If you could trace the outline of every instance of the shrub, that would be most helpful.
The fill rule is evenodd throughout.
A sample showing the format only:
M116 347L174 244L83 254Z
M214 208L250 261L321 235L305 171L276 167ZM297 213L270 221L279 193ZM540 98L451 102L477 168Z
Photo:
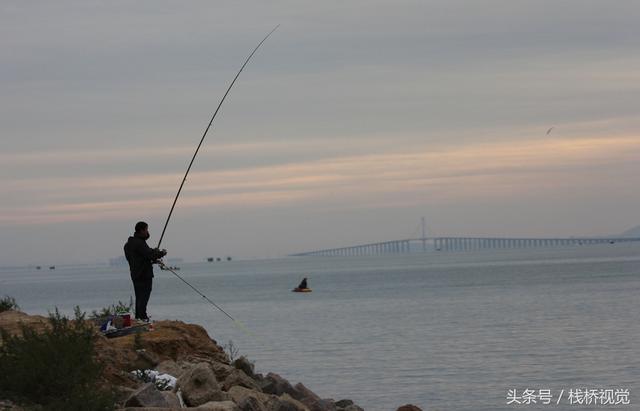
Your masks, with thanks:
M126 313L131 312L134 304L133 297L130 297L130 300L128 304L124 302L120 301L116 303L109 306L103 308L99 311L93 310L89 318L92 319L101 319L112 316L118 313Z
M239 348L234 344L232 340L229 340L228 344L224 345L223 348L224 350L227 354L229 358L230 362L232 362L236 359L239 352Z
M98 382L103 367L93 358L95 338L93 327L85 321L83 313L76 309L75 322L61 316L57 309L54 313L49 313L49 326L46 330L39 332L27 325L22 325L22 336L12 336L0 329L3 343L0 347L0 398L7 398L30 407L46 410L93 411L112 410L114 406L113 394L99 387Z
M19 310L19 307L16 301L13 297L5 296L4 298L0 299L0 312L2 312L12 310Z

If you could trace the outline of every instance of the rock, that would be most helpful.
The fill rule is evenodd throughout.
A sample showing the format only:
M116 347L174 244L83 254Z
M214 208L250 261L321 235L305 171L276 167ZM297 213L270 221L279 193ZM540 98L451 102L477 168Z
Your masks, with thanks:
M34 315L29 315L20 311L9 310L7 311L0 312L0 327L11 335L18 336L22 336L22 325L26 325L33 328L37 331L40 332L46 329L50 329L50 325L48 320L46 317Z
M209 362L216 361L226 363L227 359L223 349L217 345L215 341L211 339L203 327L178 321L159 321L154 323L154 330L142 334L143 346L147 352L157 356L157 361L173 360L179 365L180 361L195 362ZM95 350L97 359L105 365L105 380L115 385L122 385L134 388L138 385L129 382L122 378L121 371L131 371L140 367L134 367L138 355L134 349L134 334L108 339L102 335L98 336ZM0 326L3 318L2 313L0 317Z
M348 399L345 399L335 402L335 406L337 407L337 411L364 411L362 408L355 404L352 400Z
M124 404L126 401L136 390L125 386L114 386L113 389L113 393L115 397L115 402L118 404ZM1 405L0 406L0 410L4 411Z
M398 408L396 411L422 411L420 408L412 404L407 404Z
M233 373L236 369L230 365L218 362L211 362L211 366L218 381L224 381L229 375Z
M248 376L251 378L255 377L254 376L254 364L249 361L246 357L242 356L241 356L233 362L233 366L238 369L242 371Z
M223 401L227 399L220 387L211 368L205 363L200 363L195 366L184 374L178 380L177 386L181 389L184 400L187 405L193 407L212 401Z
M273 373L268 373L262 382L262 391L266 393L271 394L278 396L284 394L288 394L294 398L299 398L301 393L298 393L288 381L277 374Z
M254 397L248 396L242 400L238 404L238 406L241 411L267 411L266 407Z
M233 386L242 386L253 390L262 392L261 386L254 380L248 376L242 371L238 369L232 369L231 373L227 376L223 383L223 390L227 391Z
M161 393L169 405L170 408L180 408L180 402L176 394L172 392L168 391L162 391Z
M274 399L278 400L276 396L271 395L256 391L251 390L247 388L239 386L232 386L228 392L232 399L236 404L245 404L249 402L253 403L254 402L247 399L253 398L266 410L270 410L268 403Z
M336 407L341 408L346 408L346 407L354 404L352 400L348 399L344 399L336 402L335 403Z
M273 411L309 411L308 407L302 403L296 400L288 394L285 393L281 396L275 399L272 398L272 400L270 403Z
M305 386L301 383L297 383L294 388L299 395L298 397L293 397L300 401L304 402L303 399L307 399L313 401L311 402L319 401L320 397Z
M336 405L332 399L322 399L316 394L310 390L305 386L301 383L297 383L294 388L295 392L294 394L296 399L304 404L311 411L336 411L337 409Z
M141 370L153 369L160 363L158 355L152 352L148 351L144 349L136 350L137 357L133 365L133 368Z
M166 360L161 362L157 365L156 370L160 373L165 373L173 376L178 378L185 373L189 369L194 367L194 364L188 362L182 361L177 362L172 360Z
M239 411L238 406L234 402L230 401L212 401L201 405L194 409L196 410L201 411Z
M132 393L125 403L125 407L168 407L169 405L164 396L158 391L153 383L147 383Z
M337 411L337 407L332 399L321 399L314 401L309 404L308 407L311 411Z

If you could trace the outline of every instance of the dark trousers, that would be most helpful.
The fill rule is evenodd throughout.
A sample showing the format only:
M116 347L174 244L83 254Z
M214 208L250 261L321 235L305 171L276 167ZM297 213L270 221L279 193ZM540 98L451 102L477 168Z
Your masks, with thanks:
M136 300L135 303L136 306L135 311L135 318L140 319L144 319L148 318L146 310L152 289L152 278L147 280L139 280L133 281Z

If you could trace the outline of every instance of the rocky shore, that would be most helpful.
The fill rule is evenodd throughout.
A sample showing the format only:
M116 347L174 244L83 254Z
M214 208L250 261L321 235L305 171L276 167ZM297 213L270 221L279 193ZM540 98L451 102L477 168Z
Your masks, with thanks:
M131 411L147 410L164 411L185 409L215 411L362 411L361 407L348 399L321 398L300 382L293 384L275 373L259 374L255 372L254 365L244 357L231 361L221 346L209 336L203 327L178 321L159 321L154 323L152 331L109 339L99 334L96 341L96 357L104 366L102 383L116 392L116 409ZM37 329L47 328L47 318L39 316L33 316L17 311L0 312L0 327L12 334L19 334L23 323ZM175 377L173 384L163 384L150 378L141 378L132 372L136 370L154 370L151 375L164 374ZM21 410L18 406L0 398L0 410ZM421 411L417 406L404 405L397 411Z

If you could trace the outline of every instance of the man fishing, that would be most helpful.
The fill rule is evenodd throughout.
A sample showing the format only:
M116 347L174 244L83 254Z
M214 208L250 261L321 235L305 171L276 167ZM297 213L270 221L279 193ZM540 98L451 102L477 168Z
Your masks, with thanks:
M136 319L148 322L149 318L146 310L152 289L153 269L152 264L158 262L158 260L167 254L166 250L153 249L148 246L146 241L150 236L147 222L139 221L135 226L135 231L134 235L129 237L124 247L125 256L129 264L131 277L134 287L136 300L135 315Z

